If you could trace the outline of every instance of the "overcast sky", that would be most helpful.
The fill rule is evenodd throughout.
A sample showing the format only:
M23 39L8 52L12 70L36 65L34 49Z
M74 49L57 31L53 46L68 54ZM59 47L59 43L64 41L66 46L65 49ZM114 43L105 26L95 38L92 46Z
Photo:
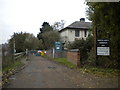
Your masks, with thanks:
M25 32L32 33L36 36L38 35L39 29L44 21L49 22L51 26L55 21L59 21L64 20L65 22L65 26L66 26L74 22L74 21L78 21L80 18L84 18L86 17L86 13L85 11L86 5L84 4L84 0L0 0L0 32L1 30L0 37L0 44L3 43L5 43L9 38L10 40L11 35L13 35L13 32ZM86 21L88 21L87 19Z

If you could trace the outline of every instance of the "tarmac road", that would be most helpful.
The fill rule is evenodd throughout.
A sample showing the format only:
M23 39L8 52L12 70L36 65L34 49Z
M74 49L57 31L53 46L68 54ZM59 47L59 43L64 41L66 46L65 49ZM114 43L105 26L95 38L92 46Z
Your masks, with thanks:
M10 77L11 80L10 85L9 85L5 88L117 88L118 86L118 79L116 78L102 78L96 77L92 75L76 71L76 70L65 67L67 66L61 65L50 60L48 60L42 57L38 56L36 56L32 55L31 57L30 55L30 63L21 71Z

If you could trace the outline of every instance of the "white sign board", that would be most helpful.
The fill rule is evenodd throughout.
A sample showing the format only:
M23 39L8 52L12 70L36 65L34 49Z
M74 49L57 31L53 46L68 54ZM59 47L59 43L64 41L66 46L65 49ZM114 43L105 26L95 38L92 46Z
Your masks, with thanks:
M110 48L108 47L97 47L97 55L106 55L104 56L109 55L110 55Z
M60 49L60 47L56 47L56 49Z

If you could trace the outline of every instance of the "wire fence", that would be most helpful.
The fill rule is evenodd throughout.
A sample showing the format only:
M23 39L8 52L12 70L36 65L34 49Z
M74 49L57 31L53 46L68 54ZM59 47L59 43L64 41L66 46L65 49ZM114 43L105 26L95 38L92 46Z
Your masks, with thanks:
M4 69L6 67L11 66L9 65L14 64L14 62L23 56L26 55L26 52L14 53L13 53L11 49L9 49L7 45L5 46L6 45L2 45L2 50L1 48L2 53L1 54L2 58L2 62L1 66L2 64L2 69Z

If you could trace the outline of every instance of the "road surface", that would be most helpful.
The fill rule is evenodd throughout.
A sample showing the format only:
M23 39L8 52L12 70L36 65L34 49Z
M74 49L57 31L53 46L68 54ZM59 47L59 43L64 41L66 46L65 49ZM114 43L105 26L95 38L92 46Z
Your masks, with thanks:
M10 77L11 81L10 84L5 88L117 88L118 86L118 79L116 78L104 78L96 77L93 75L92 75L85 73L72 69L65 67L67 66L61 65L59 64L50 60L48 60L42 57L38 56L36 56L32 55L31 57L30 55L30 60L28 65L22 70L18 73Z

